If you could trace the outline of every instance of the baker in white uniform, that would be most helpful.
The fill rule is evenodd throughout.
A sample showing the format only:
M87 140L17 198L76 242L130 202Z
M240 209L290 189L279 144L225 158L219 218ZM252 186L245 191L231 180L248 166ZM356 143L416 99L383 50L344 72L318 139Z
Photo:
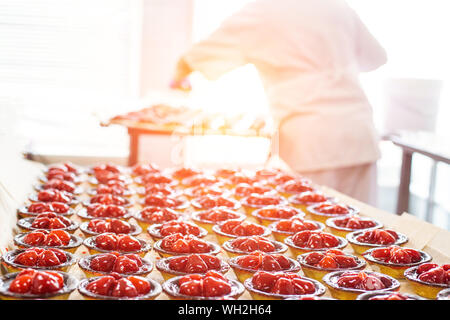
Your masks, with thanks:
M214 80L229 71L249 63L256 67L262 79L270 104L272 114L278 126L278 147L280 157L296 171L317 183L326 185L362 201L374 203L376 186L376 161L380 157L377 134L374 127L371 107L358 79L359 73L373 70L384 64L387 60L385 51L371 34L354 11L342 0L261 0L252 2L230 17L206 39L194 45L179 61L174 81L181 84L192 71L199 71L210 80Z

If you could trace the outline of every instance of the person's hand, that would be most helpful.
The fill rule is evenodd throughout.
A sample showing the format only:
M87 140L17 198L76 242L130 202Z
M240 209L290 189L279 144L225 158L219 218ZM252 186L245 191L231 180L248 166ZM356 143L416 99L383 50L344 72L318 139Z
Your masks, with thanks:
M192 89L191 84L188 78L189 76L192 72L193 71L184 59L180 59L177 65L174 77L169 86L173 89L181 90L185 91L189 91Z

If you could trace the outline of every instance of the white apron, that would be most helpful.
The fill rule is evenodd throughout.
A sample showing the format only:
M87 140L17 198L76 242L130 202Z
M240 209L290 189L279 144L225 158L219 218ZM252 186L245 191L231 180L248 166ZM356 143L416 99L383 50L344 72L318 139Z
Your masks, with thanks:
M250 63L255 65L263 81L274 118L279 127L279 155L296 171L314 171L353 166L376 161L379 157L377 138L373 123L371 107L358 81L358 73L373 70L386 62L386 53L345 1L337 0L260 0L251 3L225 21L220 28L203 41L194 45L184 58L193 70L199 71L212 80L237 67Z

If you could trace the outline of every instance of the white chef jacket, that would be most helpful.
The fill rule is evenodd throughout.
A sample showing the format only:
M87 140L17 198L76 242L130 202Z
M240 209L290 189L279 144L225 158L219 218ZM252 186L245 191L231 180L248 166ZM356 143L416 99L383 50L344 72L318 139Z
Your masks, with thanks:
M356 13L342 0L261 0L250 3L229 18L213 33L206 39L194 45L183 58L195 70L199 71L212 80L237 67L250 63L255 65L263 82L274 119L279 126L279 155L296 171L311 171L338 168L373 162L379 158L378 139L373 123L371 107L358 81L359 72L372 71L386 62L386 53L360 20Z

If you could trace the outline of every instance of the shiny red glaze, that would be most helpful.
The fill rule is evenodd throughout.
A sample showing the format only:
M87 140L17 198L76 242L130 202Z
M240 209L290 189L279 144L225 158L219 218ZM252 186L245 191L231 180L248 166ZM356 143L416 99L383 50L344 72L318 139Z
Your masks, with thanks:
M93 217L103 217L118 218L123 217L126 215L127 211L126 209L120 206L114 205L107 205L95 203L87 206L87 214Z
M376 222L372 219L368 218L364 218L357 216L351 216L349 217L345 217L338 219L334 220L334 224L338 227L350 229L355 230L372 228L376 226Z
M426 263L419 266L416 271L418 279L422 281L430 283L443 284L450 285L450 264L446 264L439 266L438 264L430 263Z
M309 230L316 230L320 228L317 224L312 221L301 219L303 218L294 217L292 218L287 220L283 220L276 222L275 226L275 230L286 232L291 232L295 233L300 231Z
M175 209L180 206L184 204L184 201L180 199L170 196L166 196L161 193L157 193L155 194L150 194L145 197L144 202L146 206L149 206L162 207Z
M278 205L283 203L283 198L277 195L261 194L252 194L248 197L244 199L244 204L251 206L261 206Z
M70 208L67 204L60 202L36 202L31 204L30 204L27 209L28 212L35 213L51 212L61 214L68 212Z
M314 208L316 211L321 213L328 214L337 214L342 215L349 214L350 210L344 205L340 204L329 203L325 203L323 204L318 206Z
M193 177L183 180L183 184L184 184L191 187L195 187L202 186L202 187L206 186L210 186L218 183L220 180L214 176L206 175L200 174L202 175L197 175Z
M159 168L156 165L152 164L138 164L134 166L133 165L132 171L134 175L141 176L152 173L159 172Z
M285 192L295 194L301 193L309 191L314 191L314 189L311 185L308 180L298 179L294 179L296 180L290 180L285 183L281 186L281 189Z
M305 257L304 262L311 266L318 267L326 269L344 269L349 268L356 267L358 264L357 260L353 257L344 253L343 251L335 249L329 249L322 252L314 252L310 253Z
M61 250L52 248L50 249L34 248L30 248L19 254L15 257L14 262L20 265L31 267L52 267L57 266L66 262L67 260L67 256L65 252Z
M76 188L75 184L71 182L58 179L50 179L52 180L48 180L45 184L42 185L43 189L55 189L72 193L74 192Z
M95 271L106 272L116 272L120 274L134 273L138 272L143 264L142 259L138 255L134 254L127 254L121 255L117 252L110 253L100 254L94 257L90 261L90 268Z
M388 245L394 244L397 240L399 238L397 233L395 231L391 230L373 229L375 230L368 230L356 237L356 240L362 243Z
M176 192L173 189L167 185L161 184L150 184L145 186L145 193L146 195L155 194L161 194L165 196L172 195Z
M159 184L169 184L174 182L174 181L170 176L157 172L155 173L151 173L144 175L141 179L143 184L147 185L148 184L152 185Z
M140 213L141 217L145 220L153 224L162 223L178 219L180 217L179 216L176 211L173 210L169 208L153 207L145 207Z
M32 224L30 225L34 228L43 229L60 229L65 228L71 225L71 220L65 217L61 216L59 216L55 213L49 212L45 212L47 213L42 213L37 216L33 220Z
M409 297L403 294L399 293L386 293L388 294L383 294L372 297L367 300L406 300L411 300Z
M231 184L236 185L244 183L247 184L253 184L257 182L258 180L256 177L247 175L243 173L239 172L236 173L228 178Z
M208 271L205 275L201 275L197 274L189 275L182 277L179 281L179 293L185 295L192 296L215 297L222 296L230 293L232 289L231 285L229 280L219 273L214 271Z
M326 196L318 192L311 191L308 191L295 195L290 198L293 202L304 203L319 203L324 202L328 200Z
M386 263L403 264L409 264L419 262L423 259L420 252L416 250L408 248L403 248L395 245L387 248L383 248L375 249L371 252L372 257L378 260L382 261Z
M316 289L314 283L295 273L281 272L277 272L271 273L264 271L259 271L250 279L254 288L261 291L269 293L285 295L300 295L311 294L315 293Z
M206 253L210 252L212 248L208 243L204 241L199 239L192 235L183 235L178 233L167 236L163 239L161 243L161 248L168 251L172 252L181 253Z
M192 168L188 168L182 167L183 168L179 168L172 173L172 176L177 179L183 179L195 176L196 175L201 174L201 171Z
M245 237L234 239L231 244L232 247L237 250L250 253L255 251L268 252L272 252L276 250L276 248L274 244L266 238L258 236L252 236L250 237Z
M63 230L38 230L28 233L23 239L24 243L34 246L49 246L51 247L68 245L70 242L70 234Z
M174 220L163 223L160 227L159 230L160 235L163 237L177 233L178 233L185 235L191 234L189 235L199 236L201 232L201 229L196 225L192 223L178 220Z
M281 254L268 254L260 251L256 251L248 255L242 256L237 257L235 261L239 266L250 269L254 270L275 271L280 271L287 270L291 268L291 264L290 260Z
M317 249L333 248L338 246L340 243L339 239L335 236L326 232L305 230L298 232L291 237L292 241L294 245L304 248Z
M252 194L263 194L268 193L273 191L273 189L267 186L262 185L258 184L251 184L244 183L237 185L235 189L235 194L241 197L247 197L251 195Z
M192 254L188 256L175 257L169 260L168 266L171 270L179 272L188 273L205 273L210 270L219 270L221 267L221 260L213 255L199 254Z
M50 188L45 190L41 190L37 195L37 199L42 202L59 202L63 203L68 204L72 201L73 197L74 196L65 191L58 190L56 189Z
M392 286L392 281L388 278L380 274L368 273L363 271L357 272L350 271L342 273L336 281L336 283L339 287L353 289L372 291L375 290L382 290L388 288Z
M192 197L196 198L208 195L215 196L219 196L223 194L223 190L220 187L213 185L209 186L202 187L204 186L202 186L194 187L186 191L186 194Z
M133 252L142 249L141 243L134 237L129 235L119 234L119 235L112 233L104 233L95 237L95 242L96 246L100 249L111 251L129 252Z
M91 197L90 202L91 204L96 203L107 205L113 205L122 206L127 204L127 201L123 198L119 196L110 194L100 194L95 196Z
M263 227L257 224L245 221L232 220L228 220L221 224L219 228L224 233L231 235L240 236L244 236L263 235L265 231Z
M192 201L193 206L197 208L205 209L210 209L218 207L225 207L232 208L236 207L236 201L233 200L229 198L223 196L219 196L205 195L206 196L199 197Z
M106 296L111 296L121 298L133 298L150 293L151 287L149 281L142 277L136 276L123 277L123 278L111 276L103 276L89 283L86 287L87 290L95 294Z
M289 219L299 214L299 211L294 208L287 206L280 206L276 207L268 207L258 210L258 215L262 217L270 218L285 219Z
M213 208L198 214L197 217L203 221L211 223L215 223L222 222L227 220L236 219L240 217L238 213L226 208Z
M39 271L31 269L26 269L19 273L16 277L10 284L9 291L23 294L28 293L42 295L50 293L56 292L63 288L64 284L64 280L62 276L58 273L49 271Z
M131 225L127 222L119 219L113 219L107 218L109 219L92 219L88 224L88 230L97 233L101 233L110 232L118 234L126 234L131 233L132 229Z

